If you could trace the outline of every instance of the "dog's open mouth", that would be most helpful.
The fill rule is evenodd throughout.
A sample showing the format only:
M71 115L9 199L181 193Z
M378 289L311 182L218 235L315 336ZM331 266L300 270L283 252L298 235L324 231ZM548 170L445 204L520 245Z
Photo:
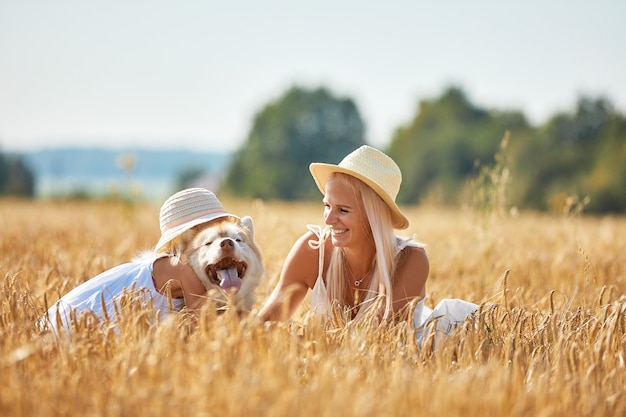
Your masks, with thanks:
M246 263L231 257L227 257L214 264L207 265L206 269L206 273L210 281L217 285L226 291L236 293L241 288L242 280L245 274L247 267Z

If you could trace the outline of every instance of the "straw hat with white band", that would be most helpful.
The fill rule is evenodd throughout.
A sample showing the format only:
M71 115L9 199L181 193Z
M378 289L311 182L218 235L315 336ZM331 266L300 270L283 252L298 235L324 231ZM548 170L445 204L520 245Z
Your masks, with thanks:
M231 218L236 220L240 220L238 216L228 213L213 192L203 188L190 188L178 192L167 199L163 204L160 210L160 221L161 237L155 248L157 251L171 241L193 227L219 218Z
M397 229L406 229L410 222L401 212L395 202L402 179L401 171L394 161L384 153L372 147L364 145L347 155L338 165L322 163L310 163L310 171L320 191L325 195L325 186L332 173L337 172L352 176L362 181L376 192L389 207L391 211L393 227Z

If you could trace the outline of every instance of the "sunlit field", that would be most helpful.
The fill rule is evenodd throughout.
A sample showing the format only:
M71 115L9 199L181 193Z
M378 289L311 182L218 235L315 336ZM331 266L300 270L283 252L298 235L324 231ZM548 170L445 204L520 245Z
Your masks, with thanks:
M501 215L428 207L405 208L412 225L407 232L426 243L431 263L427 303L431 307L444 298L460 298L480 304L482 308L448 339L427 339L423 346L416 346L410 326L402 322L379 329L369 326L323 327L303 309L290 323L267 324L229 312L219 316L207 308L196 322L188 313L157 325L150 324L150 312L131 307L119 327L102 332L86 324L68 337L58 338L34 325L50 304L80 283L154 245L159 238L158 205L111 202L69 202L0 200L0 376L0 415L5 416L373 416L615 416L626 415L626 217L591 218L587 216L525 213ZM262 250L267 273L258 293L256 310L272 290L290 246L309 223L322 224L322 203L301 204L223 201L228 211L254 217L257 241Z

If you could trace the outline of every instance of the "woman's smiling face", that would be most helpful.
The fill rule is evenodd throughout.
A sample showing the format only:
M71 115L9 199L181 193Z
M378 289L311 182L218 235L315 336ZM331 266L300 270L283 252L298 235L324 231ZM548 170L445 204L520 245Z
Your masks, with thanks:
M369 233L367 233L366 220L365 214L361 200L357 196L353 188L345 181L335 178L331 178L326 184L325 189L326 193L323 200L324 204L324 215L325 223L330 226L332 241L333 245L339 247L348 247L358 243L362 244L365 239L370 239Z

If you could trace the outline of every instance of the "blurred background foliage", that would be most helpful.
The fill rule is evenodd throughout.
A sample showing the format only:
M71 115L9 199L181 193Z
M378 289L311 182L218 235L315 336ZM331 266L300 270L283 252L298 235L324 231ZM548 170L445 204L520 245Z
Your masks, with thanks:
M562 211L572 210L573 206L594 214L626 212L626 117L614 108L610 101L602 97L580 97L571 111L555 114L540 126L532 126L521 111L486 109L471 102L461 88L450 85L440 96L420 101L411 119L397 128L381 149L395 159L404 174L398 201L403 204L429 203L447 205L476 204L477 199L485 203L484 192L490 187L497 196L499 208ZM322 198L307 169L311 162L337 163L348 153L365 143L366 125L355 102L347 97L339 97L325 88L310 89L294 86L262 107L253 118L246 140L234 155L218 192L226 196L275 200L306 200ZM19 157L8 158L0 153L0 194L33 196L33 176Z
M556 114L540 126L532 126L523 113L516 111L485 109L472 103L460 87L451 86L438 97L419 102L412 120L397 128L384 151L396 160L403 173L403 181L398 200L402 204L431 203L449 205L474 203L483 186L499 187L499 204L517 208L558 211L571 210L572 201L584 202L586 213L622 213L626 211L626 118L605 98L580 97L573 111ZM267 104L255 117L246 142L235 156L221 191L235 196L290 200L319 198L320 194L307 171L310 162L337 163L349 152L364 143L365 127L355 102L347 98L338 98L325 89L311 90L294 87L280 98Z
M0 153L0 195L21 196L26 196L30 197L34 195L35 178L32 172L28 167L22 157L13 155L10 156Z
M365 126L355 103L349 98L338 98L325 89L307 90L293 87L278 99L268 104L255 116L245 144L235 155L220 192L239 196L286 200L312 199L320 196L309 175L308 166L313 161L335 162L356 148L364 144Z

